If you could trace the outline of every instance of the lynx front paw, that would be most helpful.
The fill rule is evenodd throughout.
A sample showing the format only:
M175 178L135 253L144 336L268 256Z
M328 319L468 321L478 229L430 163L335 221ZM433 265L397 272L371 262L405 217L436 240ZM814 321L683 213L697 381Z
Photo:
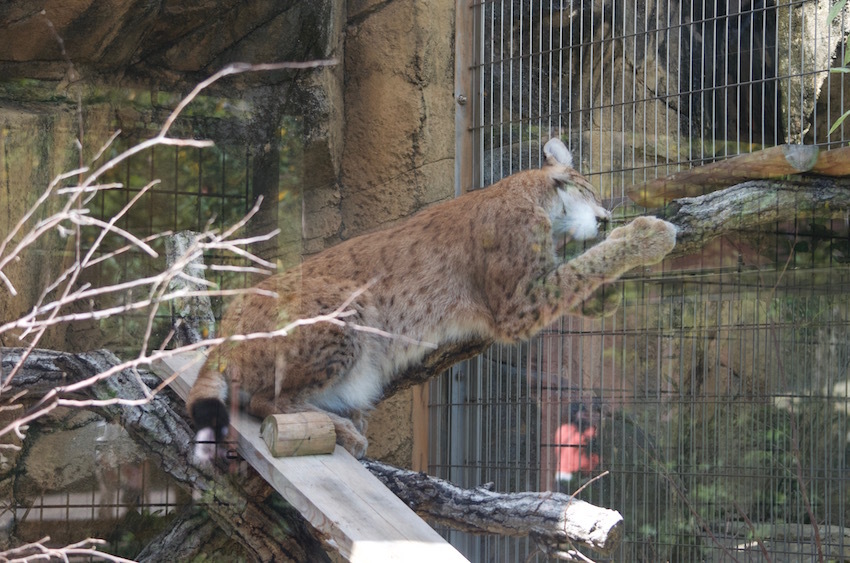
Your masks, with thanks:
M635 265L651 265L659 262L675 247L677 228L672 224L654 217L638 217L627 225L618 228L610 233L608 240L622 240L626 245L626 251L631 254L626 258Z

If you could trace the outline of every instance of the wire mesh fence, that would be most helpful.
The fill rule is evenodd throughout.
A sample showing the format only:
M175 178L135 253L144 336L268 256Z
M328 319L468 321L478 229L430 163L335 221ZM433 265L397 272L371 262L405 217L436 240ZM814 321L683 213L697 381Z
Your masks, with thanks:
M97 264L88 270L79 283L100 287L146 278L164 270L166 259L166 235L179 231L222 231L241 220L261 195L267 203L246 229L251 234L267 233L281 224L293 226L279 238L287 243L300 236L300 204L297 192L299 143L297 120L288 118L259 127L251 123L251 114L244 105L234 107L222 98L200 98L192 114L181 117L172 129L174 137L212 139L216 146L202 149L183 146L161 146L138 153L103 175L103 184L121 184L96 193L86 204L88 214L109 221L133 199L140 197L114 225L149 244L159 254L156 258L134 249L126 251L127 239L110 233L99 248ZM93 412L77 409L57 409L56 414L30 426L25 449L18 453L2 456L3 490L9 494L0 505L0 541L32 542L50 536L45 546L63 546L91 536L106 540L106 552L131 558L169 527L193 499L170 479L120 425L109 423ZM103 95L111 102L85 108L86 132L91 139L121 131L105 151L104 161L151 137L181 96L133 90L110 90ZM138 357L152 311L129 309L122 314L75 323L68 329L63 346L75 351L105 348L124 358ZM225 253L203 257L207 267L205 278L220 288L242 288L253 283L245 269L227 267L245 265L247 260ZM167 345L175 322L168 301L154 311L150 349ZM131 283L126 290L98 295L90 304L91 309L123 308L143 298ZM258 250L272 262L287 263L300 254L296 244L279 248L276 242ZM82 227L79 244L85 251L101 232L97 227ZM68 246L55 252L71 261L76 249ZM211 300L217 319L225 305L220 297ZM156 179L159 183L147 192L143 188ZM287 213L295 213L298 221L290 221Z
M848 218L816 219L800 212L795 220L708 242L701 252L665 262L660 268L633 272L613 288L624 300L616 315L602 320L567 318L529 342L513 347L497 346L435 382L431 389L431 472L471 488L492 481L498 490L581 490L578 497L623 512L627 535L615 561L844 560L850 558L850 458L848 308ZM847 108L844 74L828 72L844 60L845 12L830 20L828 3L727 1L684 3L657 1L566 2L506 0L468 3L474 25L465 38L475 44L473 60L466 61L474 86L472 139L476 161L470 184L485 185L520 169L539 166L542 142L560 135L572 149L580 170L597 186L620 223L644 212L626 197L629 186L694 166L785 142L837 146L846 142L843 126L828 130ZM531 540L446 534L474 561L546 560Z

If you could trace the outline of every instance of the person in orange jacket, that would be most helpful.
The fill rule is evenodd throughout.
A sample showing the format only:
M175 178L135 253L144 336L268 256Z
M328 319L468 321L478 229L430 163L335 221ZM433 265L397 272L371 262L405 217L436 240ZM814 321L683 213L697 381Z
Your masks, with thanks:
M582 405L578 405L578 407L573 409L571 420L560 426L556 432L554 441L559 450L556 474L556 480L561 490L570 488L578 474L587 474L594 470L599 464L600 460L599 455L590 451L590 443L596 434L596 427L591 425L586 428L582 429L584 419L583 415L584 409Z

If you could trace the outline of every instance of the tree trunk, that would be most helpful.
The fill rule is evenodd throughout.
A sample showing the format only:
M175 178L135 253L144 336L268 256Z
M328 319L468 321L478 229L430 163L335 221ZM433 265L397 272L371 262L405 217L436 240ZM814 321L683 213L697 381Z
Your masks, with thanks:
M283 505L262 479L253 475L235 484L210 468L196 466L191 462L193 435L187 423L173 406L171 392L160 392L143 405L100 404L87 406L108 420L122 425L134 440L179 485L201 494L206 511L225 534L239 542L249 556L259 561L329 561L317 533L293 508ZM479 489L465 490L439 479L364 459L364 465L408 505L423 514L451 527L474 533L532 536L546 552L561 553L572 542L606 554L617 546L622 536L622 517L618 512L594 506L559 493L541 492L502 494ZM12 390L22 390L21 384L42 390L41 394L59 385L66 385L105 371L118 363L117 357L106 351L72 354L37 349L27 358L21 371L12 382ZM125 370L76 394L74 398L80 400L141 399L161 380L146 371ZM170 559L173 553L193 553L203 544L198 537L187 537L187 543L180 543L181 534L173 531L159 536L164 548L149 546L142 554L148 560ZM188 514L174 526L201 536L213 533L213 529L202 524L195 514ZM0 348L4 373L21 360L22 349ZM29 401L37 401L40 397L29 393Z

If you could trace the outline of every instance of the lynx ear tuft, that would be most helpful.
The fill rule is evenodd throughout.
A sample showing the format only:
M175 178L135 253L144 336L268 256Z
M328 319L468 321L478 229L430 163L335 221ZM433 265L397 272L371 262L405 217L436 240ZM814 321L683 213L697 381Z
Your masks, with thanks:
M549 140L544 146L543 151L546 158L546 165L552 165L559 164L568 167L573 167L573 160L571 152L569 150L560 139L556 137Z

